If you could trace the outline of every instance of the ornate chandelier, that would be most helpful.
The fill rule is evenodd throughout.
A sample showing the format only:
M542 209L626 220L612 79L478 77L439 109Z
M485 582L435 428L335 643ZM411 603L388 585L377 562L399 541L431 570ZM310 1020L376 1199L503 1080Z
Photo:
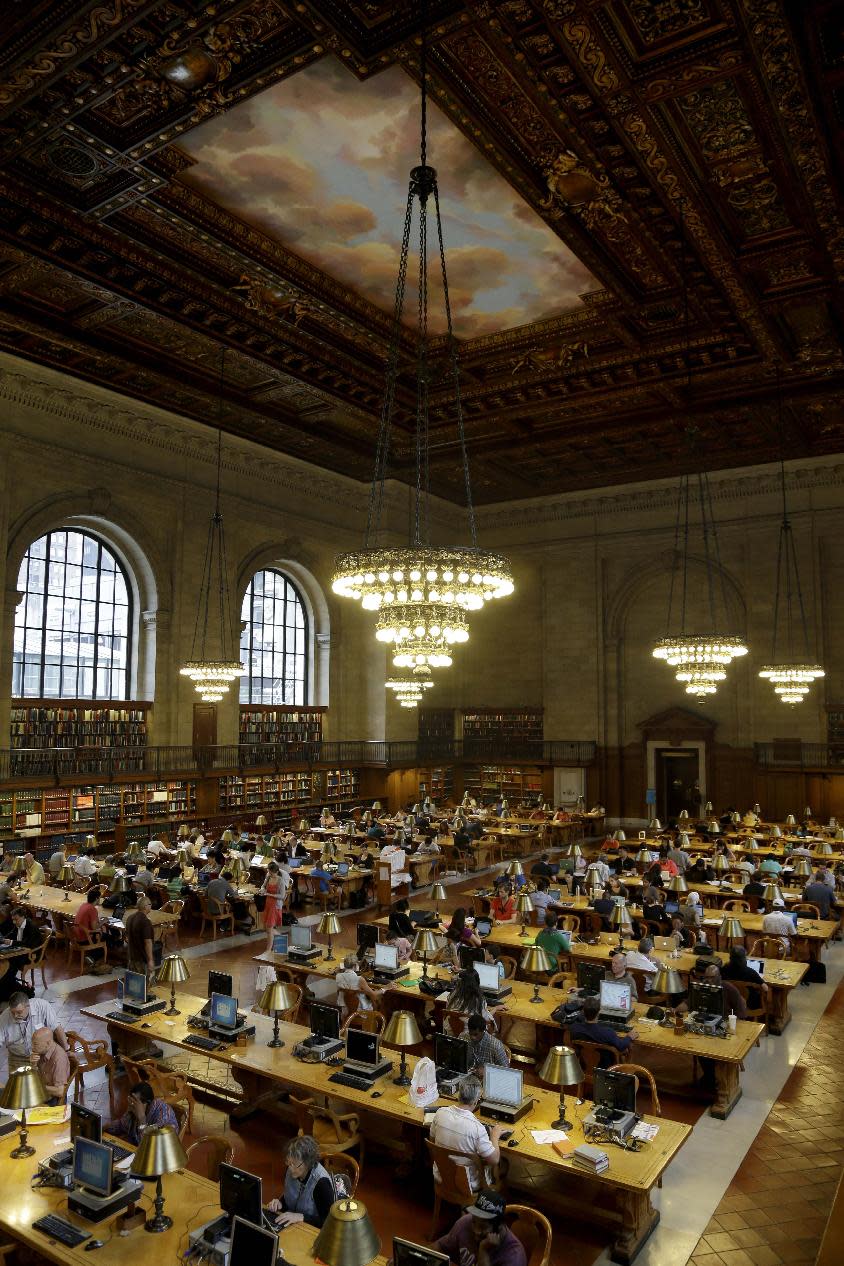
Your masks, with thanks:
M425 690L433 687L433 681L428 678L421 677L388 679L385 684L388 690L393 690L395 699L401 707L409 708L417 706L424 696Z
M770 681L780 702L794 706L803 701L815 680L826 676L823 667L812 660L810 653L809 634L795 545L787 508L787 499L783 452L782 400L779 367L777 373L778 416L781 444L781 483L783 514L779 535L776 588L773 620L771 662L763 666L759 673L759 677ZM795 645L795 620L794 600L796 596L802 630L802 656ZM778 658L777 652L781 608L787 654ZM781 606L783 590L785 596Z
M222 435L221 417L222 411L225 350L221 354L215 507L210 520L190 659L180 668L180 673L190 678L204 702L218 702L223 699L233 681L243 674L244 668L234 651L236 643L233 635L223 518L220 508L221 457ZM206 652L209 639L209 615L214 589L219 631L219 659L209 659Z
M337 556L331 589L338 595L360 601L363 609L378 612L376 639L393 645L393 666L426 670L451 666L453 647L469 639L466 612L480 610L486 602L507 596L515 590L508 559L478 547L462 410L456 340L453 333L436 170L427 164L427 94L425 25L423 12L420 64L421 94L421 162L410 174L383 399L363 549ZM445 343L448 374L451 380L468 516L468 545L435 546L431 541L430 514L429 392L432 378L428 326L428 208L433 205L447 328ZM419 255L416 348L415 468L414 524L408 546L381 547L382 513L402 338L402 321L413 213L418 202Z
M726 679L726 670L735 659L747 654L748 649L742 638L725 630L723 622L728 613L724 575L722 570L707 473L697 473L697 484L708 600L708 631L690 632L687 628L687 611L691 484L690 475L682 476L680 483L668 604L666 636L656 642L652 654L676 669L675 679L685 685L685 691L700 701L717 691L718 684ZM691 398L690 331L685 227L681 221L682 244L681 271L684 322L687 396ZM716 569L720 583L722 612L720 619L716 617ZM690 427L687 432L691 451L698 433ZM679 589L679 619L674 610L675 592ZM676 618L679 623L679 631L671 632Z

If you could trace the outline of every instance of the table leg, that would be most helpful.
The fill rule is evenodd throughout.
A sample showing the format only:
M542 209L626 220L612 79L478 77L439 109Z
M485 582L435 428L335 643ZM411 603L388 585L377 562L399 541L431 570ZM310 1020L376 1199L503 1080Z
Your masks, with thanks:
M742 1096L740 1081L740 1071L738 1063L719 1060L715 1060L716 1096L715 1102L710 1106L710 1115L718 1119L726 1119Z
M241 1086L244 1094L243 1102L230 1112L230 1121L241 1121L258 1112L271 1109L283 1092L280 1086L268 1082L266 1078L245 1068L239 1063L232 1063L229 1067L234 1080Z
M792 1019L788 1003L790 990L770 987L769 994L768 1028L770 1033L776 1035L782 1034Z
M618 1197L621 1220L621 1228L611 1246L610 1252L611 1260L620 1263L624 1266L630 1266L645 1243L659 1222L660 1214L651 1204L649 1192L626 1190L620 1193Z

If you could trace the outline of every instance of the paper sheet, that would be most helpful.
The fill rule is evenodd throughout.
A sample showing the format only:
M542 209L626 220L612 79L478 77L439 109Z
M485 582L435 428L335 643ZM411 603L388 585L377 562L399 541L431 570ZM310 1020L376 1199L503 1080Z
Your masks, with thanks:
M44 1106L27 1109L26 1121L27 1127L43 1125L56 1125L68 1121L70 1114L70 1105L59 1105L55 1106ZM21 1110L11 1110L17 1121L21 1120Z
M547 1129L545 1130L532 1130L531 1133L534 1140L537 1144L553 1144L559 1142L567 1141L568 1136L565 1132L555 1129Z
M641 1121L639 1121L631 1132L631 1137L646 1142L652 1141L659 1131L659 1126Z

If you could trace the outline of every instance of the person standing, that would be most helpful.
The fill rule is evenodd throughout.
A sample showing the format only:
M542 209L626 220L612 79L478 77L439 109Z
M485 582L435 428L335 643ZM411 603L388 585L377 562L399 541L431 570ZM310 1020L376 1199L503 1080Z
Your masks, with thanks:
M125 919L125 930L127 945L128 970L151 977L154 973L154 927L149 917L152 907L151 901L146 895L138 896L136 908Z

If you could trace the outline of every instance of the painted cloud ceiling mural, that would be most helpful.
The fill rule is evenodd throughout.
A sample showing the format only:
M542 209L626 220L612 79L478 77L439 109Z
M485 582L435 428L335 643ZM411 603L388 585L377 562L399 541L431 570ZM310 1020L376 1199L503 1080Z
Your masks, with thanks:
M418 163L419 96L417 87L401 68L395 66L361 84L333 57L324 60L193 130L181 143L193 163L181 178L200 192L387 311L392 309L409 169ZM438 171L450 291L457 336L468 338L554 316L578 306L579 296L599 285L587 269L433 104L429 108L428 160ZM439 292L431 288L431 329L443 329ZM415 320L415 294L408 286L405 315ZM410 255L409 277L416 268L415 255Z

